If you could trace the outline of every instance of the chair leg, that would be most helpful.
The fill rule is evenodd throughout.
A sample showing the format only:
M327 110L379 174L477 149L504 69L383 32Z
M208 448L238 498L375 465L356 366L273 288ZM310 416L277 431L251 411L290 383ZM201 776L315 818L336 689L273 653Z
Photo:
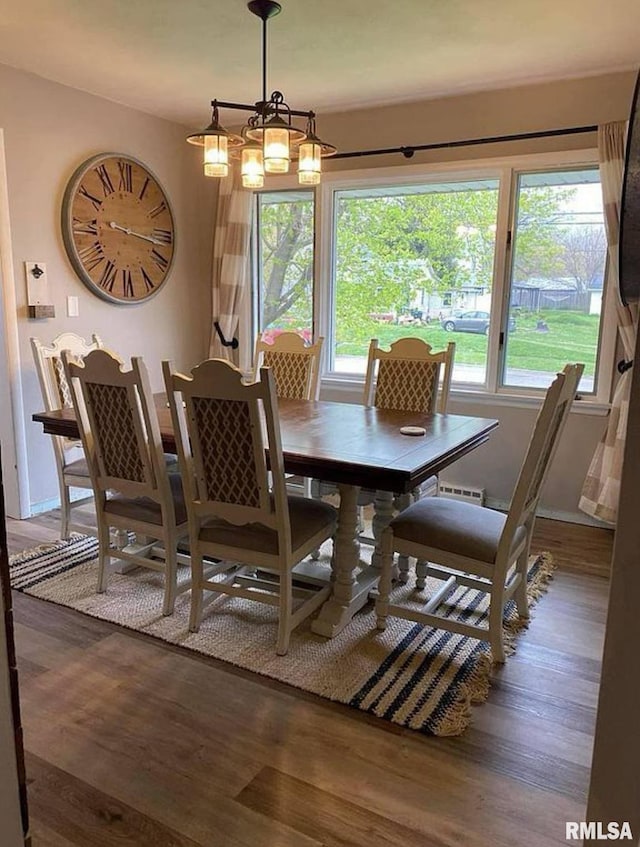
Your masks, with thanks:
M518 613L521 618L528 619L530 616L529 609L529 605L527 593L527 585L528 547L521 554L516 563L516 573L521 578L515 590L514 595L517 607Z
M382 532L381 545L380 567L381 571L378 586L378 595L375 603L376 619L377 628L381 630L385 630L389 607L389 598L391 590L393 563L393 530L388 527Z
M197 632L200 626L203 602L203 590L202 585L204 577L203 562L201 551L193 549L191 556L191 570L192 574L191 597L191 604L189 626L190 632Z
M502 580L500 584L493 584L490 594L489 635L493 661L501 664L505 662L505 656L503 638L503 629L502 624L504 604L504 585Z
M60 481L61 525L61 539L68 539L70 535L69 527L70 521L71 502L69 492L71 491L61 478Z
M282 656L288 652L291 630L292 605L293 601L292 596L292 574L289 568L286 573L281 574L280 578L279 593L279 613L278 632L276 650L276 654Z
M111 563L110 548L110 528L105 522L103 517L98 514L98 541L99 545L98 562L98 569L97 592L103 594L106 590L106 585L108 573L108 567Z
M177 548L175 539L167 539L165 549L165 584L163 608L163 615L167 616L173 614L177 591Z

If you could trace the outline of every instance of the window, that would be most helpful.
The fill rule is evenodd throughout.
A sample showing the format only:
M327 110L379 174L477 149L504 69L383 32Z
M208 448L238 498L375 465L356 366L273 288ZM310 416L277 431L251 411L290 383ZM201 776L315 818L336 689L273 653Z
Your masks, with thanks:
M314 196L312 191L282 191L256 194L255 261L255 319L257 330L268 340L283 331L296 331L309 341L312 335L313 315L314 217Z
M438 349L455 340L454 388L509 395L540 394L566 362L579 361L586 365L579 391L606 403L615 341L614 321L605 318L605 275L607 251L599 176L594 154L565 152L462 165L408 166L366 172L326 174L317 190L286 190L273 190L256 194L254 313L258 330L275 333L287 329L326 337L324 377L349 382L362 381L371 337L385 347L400 337L419 336Z
M510 320L508 325L503 385L545 388L566 362L585 362L585 370L580 389L593 393L600 330L607 246L598 168L530 173L517 175L515 224L514 228L509 306Z
M337 191L334 195L334 321L333 370L343 373L365 373L369 340L375 336L384 347L403 336L417 336L429 342L436 349L442 349L457 331L453 380L485 384L486 373L488 320L477 317L490 311L499 187L497 178L399 187Z

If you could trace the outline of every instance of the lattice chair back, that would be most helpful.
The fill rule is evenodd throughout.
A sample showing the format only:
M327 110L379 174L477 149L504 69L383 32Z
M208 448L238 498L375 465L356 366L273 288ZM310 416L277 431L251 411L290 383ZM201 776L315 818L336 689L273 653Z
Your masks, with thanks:
M208 359L192 370L190 377L174 373L169 362L162 362L166 387L177 439L178 453L191 520L200 521L214 517L238 525L257 523L278 531L280 544L291 548L290 528L285 489L275 381L269 368L261 368L259 381L244 385L242 374L234 365L222 359ZM269 450L269 464L273 481L273 497L270 493L265 448Z
M306 345L303 338L295 332L284 332L277 336L271 344L259 338L256 343L254 365L254 378L257 379L260 367L268 367L273 371L278 398L318 400L320 360L324 338L319 338L315 344Z
M88 342L83 338L74 333L64 333L59 335L47 346L34 336L30 340L43 398L47 411L63 408L70 408L72 404L72 397L70 388L67 381L61 356L62 350L68 350L74 357L81 358L94 350L104 347L103 342L96 334L92 334L92 341Z
M513 495L507 521L500 542L500 547L505 553L509 550L514 534L519 526L526 525L534 519L544 482L559 443L560 438L568 417L584 367L584 364L568 364L556 378L549 388L539 412Z
M48 346L33 336L30 341L44 404L46 411L50 411L63 408L70 408L73 404L71 391L65 373L61 354L63 350L69 351L73 357L79 359L96 349L104 348L103 342L96 334L92 334L92 341L88 342L83 338L74 333L61 333ZM62 463L64 460L64 450L74 445L78 444L78 440L54 436L53 441L56 452L62 451L57 457Z
M450 342L444 351L432 352L432 346L418 338L401 338L391 344L389 351L380 350L377 339L372 339L370 343L365 389L364 405L372 405L379 408L424 413L445 412L448 400L455 349L455 344Z
M133 357L131 370L126 370L118 358L106 350L96 350L77 363L67 353L63 353L66 373L73 392L85 452L94 483L102 493L113 489L129 497L169 498L159 426L153 403L147 370L141 358Z

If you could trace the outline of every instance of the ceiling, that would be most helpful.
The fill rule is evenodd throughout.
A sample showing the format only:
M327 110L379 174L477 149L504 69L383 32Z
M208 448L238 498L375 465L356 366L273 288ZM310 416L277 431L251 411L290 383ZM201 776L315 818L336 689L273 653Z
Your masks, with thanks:
M441 0L398 0L394 3L366 0L282 0L283 12L269 23L269 89L280 88L293 108L338 111L369 105L420 99L531 82L635 68L640 63L640 3L636 0ZM261 95L261 22L247 11L244 0L0 0L0 62L192 127L208 123L210 99L255 102Z

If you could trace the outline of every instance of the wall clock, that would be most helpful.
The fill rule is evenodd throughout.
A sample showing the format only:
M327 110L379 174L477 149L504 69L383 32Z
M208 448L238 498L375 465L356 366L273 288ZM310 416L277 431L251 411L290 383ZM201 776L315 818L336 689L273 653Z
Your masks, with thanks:
M62 231L65 247L74 270L91 291L108 301L129 304L141 302L155 295L168 278L174 255L174 220L168 199L158 180L144 164L130 156L109 153L98 155L84 162L72 176L65 191L62 207Z

